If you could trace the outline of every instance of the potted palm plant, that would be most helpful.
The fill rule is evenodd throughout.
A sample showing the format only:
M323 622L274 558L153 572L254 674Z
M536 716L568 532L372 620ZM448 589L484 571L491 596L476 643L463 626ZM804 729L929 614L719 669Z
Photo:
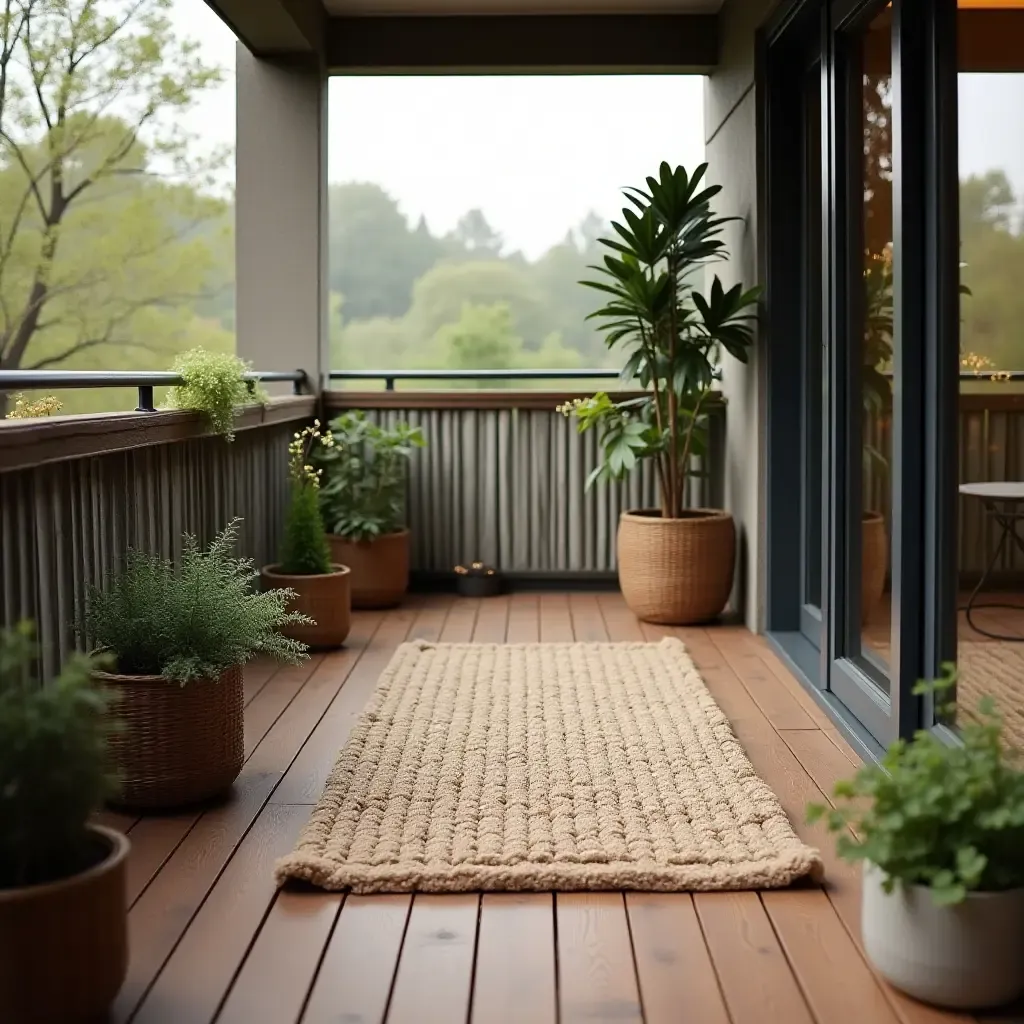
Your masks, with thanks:
M874 967L895 986L921 1000L950 1008L979 1009L1003 1004L1024 993L1024 778L1019 753L1005 743L1002 720L990 698L984 698L960 728L960 743L947 743L927 729L891 745L881 762L868 765L835 787L835 806L811 805L808 816L811 821L823 819L838 836L837 848L841 857L864 864L862 930L865 950ZM955 667L947 664L939 681L917 684L915 694L934 694L940 716L951 714L954 706L942 703L956 681Z
M412 452L426 444L420 430L400 421L389 428L373 422L362 411L348 411L329 423L334 444L313 448L312 465L323 472L320 489L321 506L327 527L333 562L351 568L351 605L356 608L384 608L398 605L409 586L410 536L405 520L407 469Z
M119 991L127 969L126 866L129 843L122 834L88 821L116 785L108 764L109 723L104 695L91 683L95 660L79 655L70 659L56 678L44 682L38 678L35 640L30 624L0 631L0 951L0 1014L4 1021L72 1024L101 1018Z
M580 431L597 430L602 460L587 482L623 478L644 458L655 464L660 494L660 508L627 511L621 515L617 538L619 582L627 604L642 620L678 624L709 620L723 611L732 587L735 556L735 527L731 516L722 510L686 507L686 482L695 471L693 460L706 452L708 412L718 397L714 389L721 349L741 361L747 361L759 289L744 290L740 284L727 290L716 275L706 294L697 289L707 263L727 257L720 233L728 219L713 216L710 203L720 190L719 186L701 187L707 164L688 175L684 168L662 163L658 177L647 178L647 191L631 187L624 192L632 207L623 208L623 223L612 222L617 238L600 240L608 250L597 280L580 282L609 296L607 304L593 313L609 347L620 349L625 357L621 380L639 383L643 396L616 402L603 393L562 406L564 414L576 417Z
M312 426L296 433L289 447L289 471L291 495L286 521L284 542L278 564L263 567L261 574L265 588L286 588L295 594L289 608L308 617L309 623L296 623L282 628L284 634L313 648L320 649L340 646L349 635L351 614L350 571L346 565L332 563L319 503L320 477L322 470L315 469L310 461L311 448L332 448L334 441L330 432L322 433L318 419Z
M118 805L135 809L157 809L201 801L225 792L239 775L243 761L243 665L259 653L294 663L305 656L306 646L280 632L294 625L309 625L308 616L286 610L295 593L284 588L255 592L252 585L258 577L251 560L233 556L241 520L233 520L204 550L195 538L186 534L180 563L144 551L129 551L123 569L100 588L89 588L83 633L112 659L111 671L94 673L98 681L117 696L110 713L124 726L111 737L110 747L121 781Z

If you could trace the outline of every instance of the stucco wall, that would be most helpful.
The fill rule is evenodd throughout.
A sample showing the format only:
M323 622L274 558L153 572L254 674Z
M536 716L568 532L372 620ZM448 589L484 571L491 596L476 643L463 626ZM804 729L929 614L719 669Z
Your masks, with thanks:
M741 218L726 226L725 237L731 256L730 262L714 268L726 286L742 281L747 288L756 282L756 159L754 65L754 33L775 4L773 0L727 0L720 17L721 54L718 68L705 82L705 131L710 180L724 187L718 199L720 213ZM762 341L757 338L747 366L726 356L722 389L727 399L725 504L735 517L739 536L737 583L733 603L751 629L763 629L763 517L761 472L763 464L759 426L763 407L760 381L763 367Z

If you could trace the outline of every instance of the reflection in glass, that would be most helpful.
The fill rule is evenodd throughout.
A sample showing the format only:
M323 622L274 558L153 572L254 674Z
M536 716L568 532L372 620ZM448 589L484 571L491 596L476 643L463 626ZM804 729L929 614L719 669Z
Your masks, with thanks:
M1016 48L1017 60L1002 42L1009 37L1024 38L1024 9L974 2L958 9L958 47L961 301L960 306L960 484L1024 481L1024 382L1012 372L1024 370L1024 46ZM1024 749L1024 573L1024 553L1009 539L985 579L970 620L960 612L957 649L960 677L957 694L959 722L972 715L982 695L993 695L1006 718L1007 738ZM999 542L1002 528L978 498L961 494L958 512L958 562L962 609L970 590L980 581ZM1016 526L1024 536L1024 523Z
M893 317L892 71L891 11L886 7L866 28L862 41L862 177L863 191L862 224L863 261L860 309L862 318L861 351L862 524L860 589L861 599L862 653L885 672L890 649L889 538L891 500Z

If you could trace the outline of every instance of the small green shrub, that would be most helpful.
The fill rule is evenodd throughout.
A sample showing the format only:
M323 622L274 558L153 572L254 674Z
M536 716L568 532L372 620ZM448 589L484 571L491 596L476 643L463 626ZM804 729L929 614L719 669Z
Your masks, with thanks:
M258 578L252 560L233 557L241 520L235 519L203 551L194 536L186 535L180 564L147 552L129 551L122 572L107 581L106 589L90 588L83 631L100 648L116 657L117 672L128 675L159 675L181 683L218 677L228 667L244 663L261 653L294 663L305 656L306 646L279 634L280 627L294 623L312 623L308 617L285 610L294 591L280 589L256 592L251 584Z
M333 445L313 449L312 461L315 468L323 470L320 489L321 507L327 527L333 533L355 541L366 541L404 527L407 463L414 449L423 447L426 443L420 430L403 422L387 428L371 422L361 410L343 413L330 423Z
M195 348L177 356L171 371L181 375L185 383L171 389L169 395L170 404L175 408L198 411L203 414L213 432L223 435L230 442L234 437L233 427L238 407L255 402L265 404L268 399L266 392L256 384L248 382L242 376L251 369L249 364L233 354L207 351L201 348Z
M321 433L318 419L314 425L296 433L289 447L289 473L291 488L291 497L286 519L284 541L279 561L281 572L291 575L305 575L326 574L332 572L330 552L320 506L320 470L314 469L309 460L311 448L330 448L334 442L330 433Z
M980 701L976 719L967 721L961 729L962 744L949 745L929 731L919 731L911 741L900 740L890 746L881 763L865 765L850 779L835 785L836 808L812 804L807 810L809 821L824 819L830 831L838 833L837 851L849 861L869 860L885 873L887 892L898 884L929 886L937 905L957 904L973 891L1002 891L1024 886L1024 773L1019 766L1020 754L1003 739L1003 721L990 697ZM949 664L938 681L918 684L914 692L942 694L955 685L956 670Z
M89 817L117 787L107 761L107 738L110 728L105 695L92 685L91 674L98 662L81 654L70 659L56 678L45 683L38 678L35 640L31 624L25 623L14 629L0 630L0 889L39 884L67 877L91 866L93 852L86 826Z

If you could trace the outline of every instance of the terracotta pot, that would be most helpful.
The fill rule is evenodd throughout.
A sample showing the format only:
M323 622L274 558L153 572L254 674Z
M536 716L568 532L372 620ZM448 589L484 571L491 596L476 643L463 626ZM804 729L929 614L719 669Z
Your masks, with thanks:
M686 512L682 518L664 519L656 509L622 512L618 529L618 572L620 586L627 605L642 620L654 623L678 625L708 621L719 615L725 607L732 589L735 561L736 529L731 515L722 510L694 509Z
M868 623L879 605L883 596L888 568L888 545L885 520L880 512L865 512L863 516L861 564L861 617L862 625Z
M920 885L897 886L891 894L883 890L884 873L874 864L865 864L862 893L862 929L865 951L876 970L894 986L920 1000L952 1009L977 1010L1003 1005L1024 994L1024 889L989 893L971 892L961 904L936 907L929 888Z
M128 961L126 871L129 842L124 836L102 826L88 828L96 843L96 861L94 866L66 879L29 887L0 891L0 1019L16 1024L85 1024L104 1017L125 979Z
M234 665L216 679L196 680L183 685L158 676L129 676L96 672L93 677L116 696L109 713L124 725L110 738L110 751L122 784L115 805L135 810L152 810L197 803L225 793L240 773L244 757L244 705L242 668Z
M302 613L314 619L314 625L293 625L280 630L284 635L308 645L312 650L339 647L349 635L351 616L350 569L344 565L332 565L333 570L330 574L298 575L280 573L280 565L270 565L261 569L261 577L266 589L287 588L294 590L297 596L289 602L289 611Z
M328 535L333 562L349 566L351 573L351 604L354 609L374 609L394 607L400 603L409 586L410 548L410 534L407 528L366 541L355 542L336 535Z

